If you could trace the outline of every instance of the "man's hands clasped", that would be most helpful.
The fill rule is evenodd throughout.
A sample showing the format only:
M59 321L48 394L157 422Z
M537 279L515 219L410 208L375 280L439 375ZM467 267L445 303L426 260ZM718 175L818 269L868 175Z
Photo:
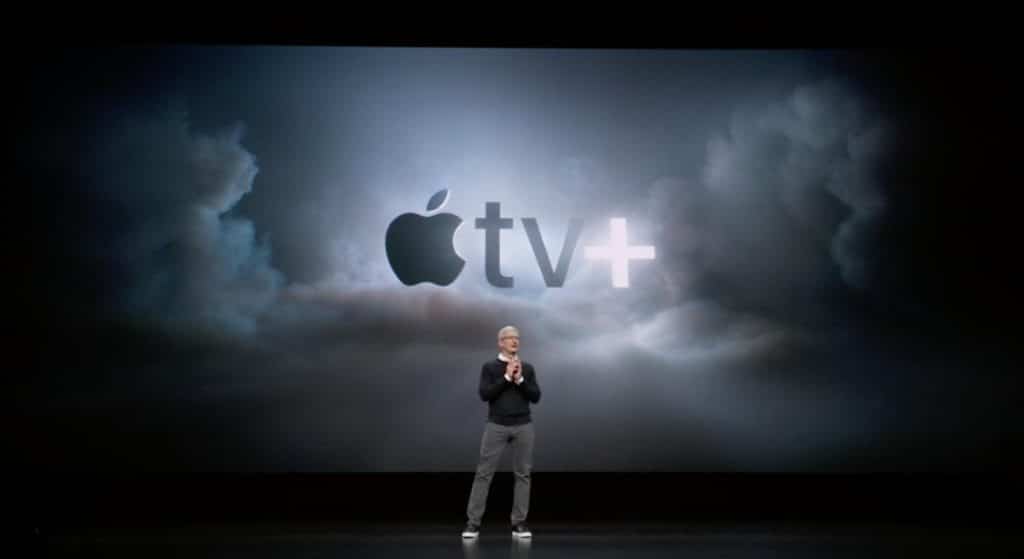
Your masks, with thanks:
M506 366L506 375L513 380L511 381L517 384L521 382L521 378L522 374L520 361L517 359L509 362Z

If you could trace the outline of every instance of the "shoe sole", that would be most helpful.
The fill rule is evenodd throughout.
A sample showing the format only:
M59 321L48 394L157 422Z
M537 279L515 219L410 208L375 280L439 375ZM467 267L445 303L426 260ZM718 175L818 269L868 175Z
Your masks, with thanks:
M525 533L525 534L513 531L512 534L517 537L522 538L531 538L533 534L529 533Z
M464 532L461 537L469 539L470 538L477 538L479 533L470 533Z

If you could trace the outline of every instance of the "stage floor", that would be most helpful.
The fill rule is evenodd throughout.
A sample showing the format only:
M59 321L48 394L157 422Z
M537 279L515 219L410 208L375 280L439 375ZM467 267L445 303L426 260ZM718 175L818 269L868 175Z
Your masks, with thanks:
M1011 530L971 526L874 525L726 524L637 524L530 524L534 537L522 541L512 536L509 526L485 520L479 539L465 541L461 536L462 525L396 524L339 525L335 524L220 524L152 527L111 527L70 530L60 534L32 533L35 545L50 556L140 557L198 557L295 558L314 557L489 558L653 558L672 557L705 558L960 557L1024 557L1024 549Z

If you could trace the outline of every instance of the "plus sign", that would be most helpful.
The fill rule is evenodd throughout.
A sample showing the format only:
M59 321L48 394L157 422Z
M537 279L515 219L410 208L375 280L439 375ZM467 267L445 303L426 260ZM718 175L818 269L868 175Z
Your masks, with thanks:
M611 218L611 237L609 245L601 246L586 246L584 256L588 259L605 259L611 261L613 287L620 288L629 288L629 277L628 268L630 259L644 259L651 260L655 258L655 248L649 245L639 246L627 246L627 230L625 218Z

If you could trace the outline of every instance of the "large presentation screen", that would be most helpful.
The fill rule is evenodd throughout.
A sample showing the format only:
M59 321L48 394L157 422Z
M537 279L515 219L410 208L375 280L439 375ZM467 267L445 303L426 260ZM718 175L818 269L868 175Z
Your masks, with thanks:
M975 210L984 185L959 181L987 166L964 163L986 140L972 128L987 107L963 55L942 65L923 53L787 50L143 45L45 51L28 70L26 100L12 112L29 125L14 150L32 199L32 281L15 306L26 309L29 331L43 334L36 371L13 384L19 461L35 471L316 472L473 471L490 408L479 392L483 364L498 358L498 330L511 324L521 332L520 358L533 366L542 397L530 406L536 471L783 472L963 471L1004 467L1006 445L1019 437L1018 384L994 311L1009 280L989 258L996 226Z

